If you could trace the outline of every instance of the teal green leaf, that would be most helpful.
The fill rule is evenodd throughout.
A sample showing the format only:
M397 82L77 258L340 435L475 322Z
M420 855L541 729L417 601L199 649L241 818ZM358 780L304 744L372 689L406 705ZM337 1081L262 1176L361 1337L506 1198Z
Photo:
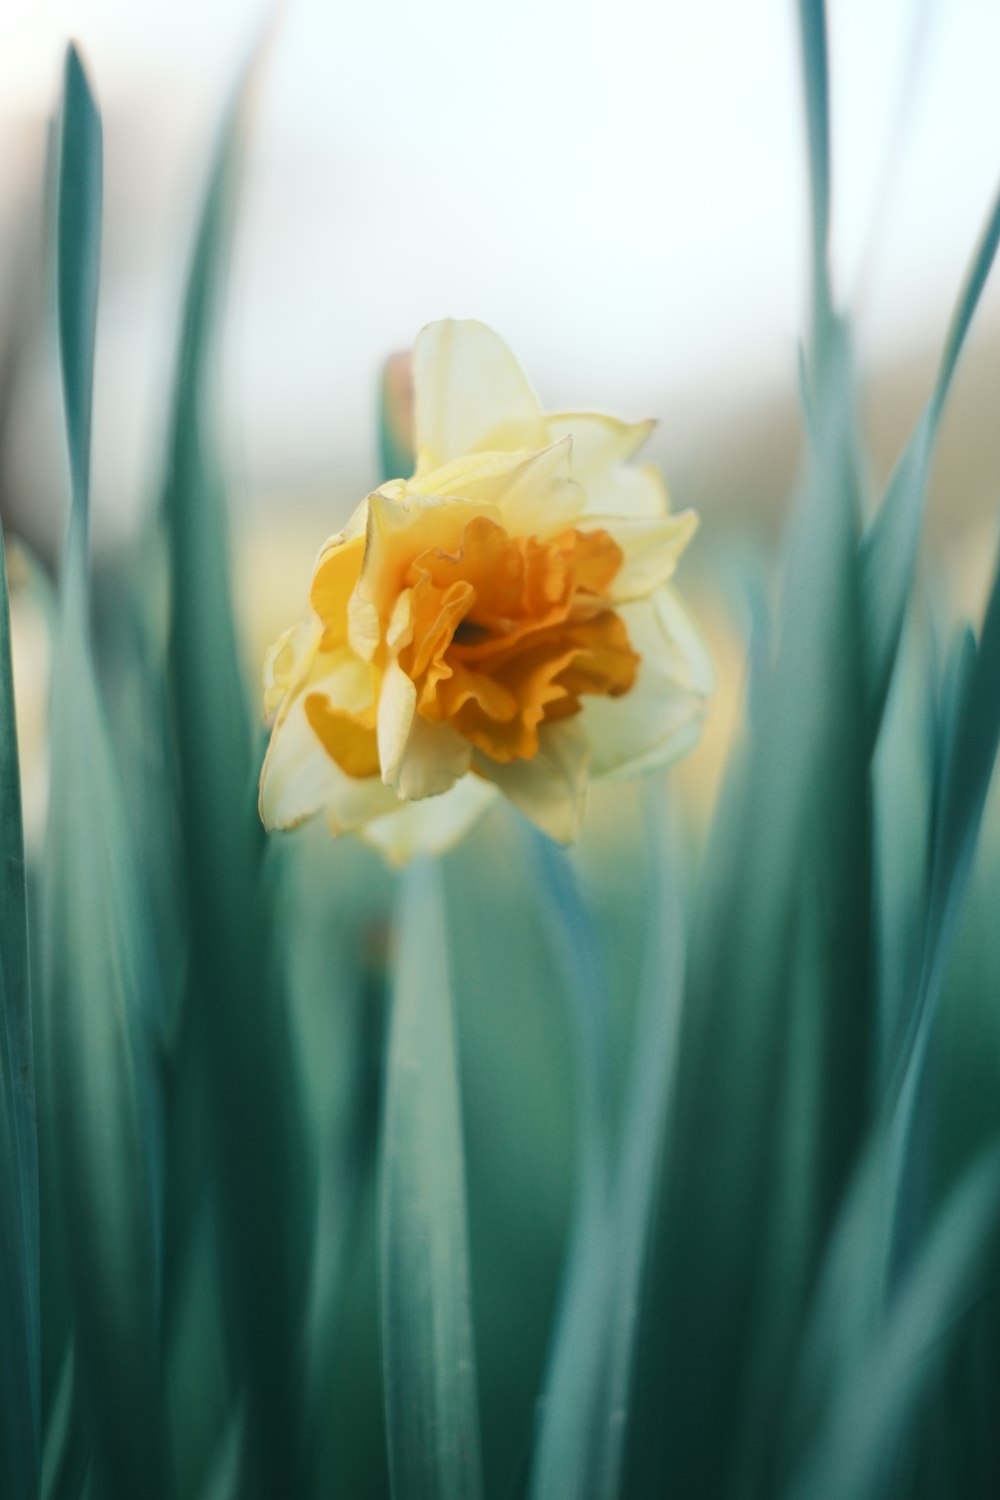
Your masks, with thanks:
M530 850L535 868L536 903L546 916L546 932L561 974L574 1043L576 1095L576 1196L546 1372L538 1409L537 1432L530 1487L531 1500L543 1500L562 1491L583 1497L598 1493L605 1444L604 1403L616 1261L615 1231L610 1214L611 1139L608 1002L593 925L567 853L531 829Z
M868 719L873 739L879 727L902 630L917 560L930 464L939 425L955 371L1000 241L1000 198L998 194L970 263L951 322L932 394L890 477L880 505L863 538L861 552L863 581L862 596L868 664Z
M395 1500L473 1500L482 1493L478 1406L468 1257L462 1125L444 913L438 865L422 859L408 868L403 880L387 1065L381 1169L380 1289L387 1432L392 1490Z
M913 1265L886 1314L866 1321L866 1339L823 1401L817 1428L811 1435L799 1468L783 1493L791 1500L878 1500L887 1493L886 1471L896 1452L902 1430L917 1417L920 1399L956 1330L956 1322L990 1286L989 1253L995 1254L1000 1217L1000 1157L995 1147L987 1151L956 1186L920 1248Z
M896 1065L894 1104L898 1170L893 1199L896 1214L895 1261L911 1256L925 1210L928 1133L926 1073L938 1012L942 981L968 886L1000 740L1000 570L997 566L978 645L971 631L963 631L950 660L943 712L942 753L934 816L929 882L920 970L907 1029Z
M928 983L938 981L950 938L965 891L1000 742L1000 564L994 576L978 644L966 634L960 655L954 660L953 719L944 762L938 803L928 908L927 954Z
M869 1121L874 1006L871 993L870 762L864 730L864 662L859 613L857 461L850 352L844 327L834 321L814 345L813 452L790 545L773 646L754 692L754 715L720 808L696 902L671 1131L688 1149L674 1150L659 1213L649 1319L657 1337L642 1344L636 1415L649 1492L673 1482L693 1493L726 1493L738 1480L767 1492L774 1455L770 1449L805 1302L830 1222L852 1173Z
M101 240L102 136L100 119L78 51L72 45L67 52L59 129L56 263L58 287L58 324L72 490L85 520L89 476L94 353Z
M159 1327L162 1169L156 1055L162 1006L135 856L95 681L87 592L86 521L90 408L100 219L100 132L93 100L75 52L67 60L58 199L59 317L73 494L53 666L51 725L51 789L41 891L42 1018L45 1129L41 1140L76 1321L76 1379L85 1396L102 1495L169 1495L169 1477L162 1437Z
M614 1500L622 1491L622 1471L635 1361L643 1273L676 1056L683 991L685 936L676 883L676 854L664 808L662 783L650 783L645 798L651 845L644 927L647 937L619 1147L606 1172L599 1157L581 1181L550 1362L538 1418L539 1429L530 1491L535 1500L568 1493L583 1500ZM575 935L571 950L589 977L577 974L577 986L592 985L595 971L583 905L566 878L549 886L563 912L563 926ZM581 1150L591 1132L599 1143L608 1124L600 1093L589 1102L597 1120L581 1120ZM566 860L560 851L552 851L553 866Z
M832 309L832 299L829 281L830 171L829 78L825 9L823 0L800 0L799 13L809 164L814 333L819 337L823 335Z
M608 1500L622 1493L622 1465L635 1371L649 1237L662 1159L665 1127L672 1102L683 1008L687 941L679 888L679 850L666 809L663 782L650 782L645 799L651 849L646 902L646 951L641 978L620 1150L610 1206L616 1242L615 1268L611 1284L611 1320L603 1411L599 1414L603 1435L596 1494Z
M239 80L224 116L210 166L185 293L169 423L161 515L168 561L170 613L167 677L176 755L180 881L185 894L189 966L173 1068L206 1103L212 1185L218 1193L223 1315L231 1374L246 1402L239 1489L244 1497L305 1492L302 1337L309 1238L309 1153L303 1133L297 1076L270 928L271 907L262 868L265 839L256 810L257 746L239 663L229 564L229 528L224 477L213 428L215 361L225 279L230 261L242 151L264 53L260 48ZM171 1126L179 1138L193 1127L180 1092Z
M0 847L4 853L0 863L0 1324L5 1332L0 1348L0 1492L29 1497L38 1494L40 1455L39 1191L34 1059L29 971L25 870L19 764L11 658L10 617L6 563L0 534Z

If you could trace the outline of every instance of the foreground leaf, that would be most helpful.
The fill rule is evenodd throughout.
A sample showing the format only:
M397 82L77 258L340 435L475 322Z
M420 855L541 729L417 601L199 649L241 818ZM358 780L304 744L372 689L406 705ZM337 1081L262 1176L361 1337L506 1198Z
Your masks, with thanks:
M994 1147L973 1166L953 1192L919 1252L886 1316L869 1321L863 1349L856 1352L818 1408L819 1424L807 1444L807 1456L784 1492L792 1500L878 1500L887 1493L887 1477L903 1430L917 1418L920 1397L956 1332L955 1321L973 1305L989 1286L989 1252L995 1253L997 1232L1000 1227L1000 1156Z
M381 1173L380 1271L387 1430L392 1491L397 1500L473 1500L482 1493L478 1411L469 1278L462 1132L445 926L438 866L423 861L412 864L404 877L388 1054Z
M156 1055L162 1008L138 874L97 689L90 645L86 551L89 437L100 224L100 125L79 59L72 49L67 60L59 171L59 322L73 495L53 670L51 791L42 882L42 1017L46 1174L63 1248L61 1263L71 1289L76 1334L75 1381L89 1420L95 1469L103 1496L159 1496L171 1491L162 1437L159 1252L162 1181Z
M259 51L240 80L221 127L203 203L185 297L168 436L162 516L168 558L170 610L168 673L179 794L180 878L187 899L188 976L173 1058L172 1132L179 1141L208 1126L208 1161L191 1163L192 1175L172 1196L173 1234L183 1240L193 1199L212 1189L218 1192L223 1314L232 1384L245 1400L239 1492L248 1497L306 1492L302 1344L309 1221L304 1179L309 1165L287 1020L271 944L270 909L262 872L264 837L256 811L256 757L232 611L225 487L211 421L214 363L223 285L231 251L240 158L262 55Z
M605 1172L598 1155L581 1181L545 1388L539 1411L539 1431L530 1493L539 1500L571 1494L581 1500L612 1500L622 1492L622 1474L648 1236L661 1159L664 1126L671 1096L683 992L685 937L676 884L676 850L670 838L660 782L648 788L644 803L652 843L644 928L647 936L619 1147ZM564 878L548 889L560 892L553 915L572 934L576 988L592 987L596 968L585 935L585 910ZM593 1117L581 1120L581 1146L601 1152L608 1123L600 1095L581 1085L581 1104ZM566 856L550 850L549 861L558 871ZM605 997L593 994L585 1004L605 1006Z
M0 847L4 853L0 863L0 1326L5 1330L0 1350L0 1493L29 1497L38 1494L40 1435L39 1219L37 1129L20 776L12 676L9 603L6 564L0 534Z
M872 741L878 732L901 635L916 566L932 454L942 414L965 341L1000 242L1000 196L999 192L969 266L952 318L933 391L889 479L882 501L864 536L861 550L862 588L867 664L867 714Z

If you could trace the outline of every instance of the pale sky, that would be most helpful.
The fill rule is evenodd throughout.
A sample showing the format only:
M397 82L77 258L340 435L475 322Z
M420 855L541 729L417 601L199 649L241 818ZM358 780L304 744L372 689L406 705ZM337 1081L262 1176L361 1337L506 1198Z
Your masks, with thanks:
M253 142L226 364L226 408L248 484L267 488L363 470L371 460L371 396L383 354L409 343L423 322L445 315L480 317L504 334L551 406L594 405L641 417L698 397L710 424L714 402L738 403L767 388L791 385L805 290L804 153L794 0L497 0L290 0L278 32ZM66 36L80 39L106 114L108 215L124 201L146 230L117 237L101 328L94 460L116 505L140 486L161 403L176 299L207 142L226 90L269 8L248 0L0 0L0 194L10 196L17 122L52 108ZM960 274L1000 176L1000 6L980 0L912 4L894 0L832 0L836 274L843 295L859 305L861 349L869 355L939 339ZM905 78L912 86L900 136L893 137ZM1000 294L989 293L988 317L1000 313Z

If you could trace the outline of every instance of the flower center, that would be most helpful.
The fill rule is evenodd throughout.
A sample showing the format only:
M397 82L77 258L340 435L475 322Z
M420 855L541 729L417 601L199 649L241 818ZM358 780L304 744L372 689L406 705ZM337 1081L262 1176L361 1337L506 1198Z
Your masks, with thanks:
M632 687L639 659L632 648L623 622L610 605L607 592L622 563L622 551L606 532L569 529L547 540L509 536L499 523L478 515L467 523L457 552L427 547L412 560L405 574L411 626L407 643L399 651L400 665L417 687L417 711L430 722L448 722L488 757L500 763L532 758L538 752L541 725L579 713L585 694L620 696Z
M457 526L454 506L439 517L425 510L411 530L397 531L368 584L377 601L382 635L369 667L349 651L349 603L367 566L362 537L331 549L318 565L310 600L324 625L323 650L331 661L342 654L371 675L372 697L368 703L336 704L319 691L306 695L305 714L328 754L349 776L366 777L379 773L376 726L380 684L393 655L416 689L416 713L429 724L448 724L486 756L500 764L536 756L543 725L578 714L586 695L620 696L632 688L639 660L608 593L624 557L608 532L568 529L550 538L511 537L500 523L479 513Z

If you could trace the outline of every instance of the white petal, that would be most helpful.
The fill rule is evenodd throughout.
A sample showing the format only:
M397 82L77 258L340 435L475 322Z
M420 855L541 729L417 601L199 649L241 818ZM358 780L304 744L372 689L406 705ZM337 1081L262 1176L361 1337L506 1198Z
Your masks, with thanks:
M703 642L671 585L663 585L648 599L622 605L618 611L626 625L630 640L641 658L634 686L620 698L586 697L578 719L590 743L592 752L591 773L593 778L629 775L671 762L687 751L697 738L714 683L713 665Z
M477 752L473 763L481 775L491 780L515 806L548 835L560 843L570 843L577 837L584 810L590 747L577 719L542 726L539 733L539 750L533 758L502 765Z
M668 493L661 474L651 465L623 465L586 481L587 505L588 514L611 514L634 517L661 517L669 514L670 506Z
M422 467L404 486L403 495L449 499L464 497L470 485L489 485L491 481L502 481L520 467L530 454L523 449L468 454L432 469Z
M555 533L574 523L584 511L586 499L583 489L570 479L570 442L565 439L528 457L490 497L499 510L505 527L511 535L533 535L541 537ZM479 498L474 491L470 498Z
M562 412L547 415L545 419L553 442L567 436L571 438L573 450L573 476L584 483L598 478L608 470L626 463L648 438L655 425L653 421L626 423L601 413L591 412Z
M540 406L528 380L510 350L494 332L479 322L447 320L427 325L418 336L414 349L413 366L416 441L421 467L443 464L466 453L496 449L534 449L546 445Z
M263 668L264 710L268 716L277 709L287 693L310 673L322 635L322 628L316 620L311 619L291 627L276 640L267 652Z
M483 463L454 464L414 482L439 485L446 476L456 484L456 491L475 514L483 514L497 520L513 535L544 535L560 531L573 524L583 512L585 499L582 489L569 478L571 450L569 438L532 453L488 454Z
M598 413L559 413L546 418L551 439L570 436L573 444L572 476L586 490L586 515L616 515L624 517L655 517L668 515L670 507L666 487L658 470L649 464L633 465L628 461L648 437L655 424L650 421L628 424Z
M330 759L306 718L304 709L305 693L297 693L286 714L274 729L261 773L259 803L260 816L268 831L295 827L321 809L326 809L335 832L350 830L395 805L395 793L375 777L361 779L348 776Z
M469 769L472 752L471 744L448 723L432 723L417 712L413 718L406 744L390 782L403 799L416 800L438 796L449 790Z
M416 709L416 687L394 658L387 668L382 681L377 714L377 734L379 761L385 783L394 786L405 751Z
M363 838L381 850L393 864L402 864L417 853L441 853L459 840L494 804L497 794L494 786L471 774L464 777L443 795L416 802L398 803L396 811L368 823L360 831Z
M587 526L606 530L623 551L623 563L609 590L612 600L619 603L646 597L673 575L680 557L698 526L698 518L692 510L673 516L625 519L613 516L587 516Z

